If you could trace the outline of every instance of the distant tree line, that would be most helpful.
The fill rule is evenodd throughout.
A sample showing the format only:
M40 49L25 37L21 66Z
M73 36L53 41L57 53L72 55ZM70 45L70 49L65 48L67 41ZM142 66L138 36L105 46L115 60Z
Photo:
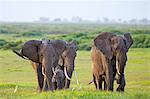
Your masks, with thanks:
M144 18L139 19L133 18L134 19L125 20L120 18L116 19L110 19L106 17L100 18L102 19L99 18L95 20L90 20L86 19L86 20L83 18L78 16L74 16L70 19L72 20L70 20L66 18L55 18L51 20L47 17L40 17L39 20L38 20L34 22L47 23L95 23L110 24L114 23L117 24L117 23L121 24L119 23L124 24L150 24L150 19Z
M62 39L68 41L75 40L77 41L79 50L90 50L92 46L92 42L93 38L98 34L94 33L96 34L92 33L76 33L67 35L65 34L61 35L61 34L54 36L48 36L48 39ZM133 38L134 42L132 46L132 48L150 48L150 35L146 34L139 34L137 35L133 35ZM6 40L2 39L0 39L0 49L20 49L20 48L25 40L13 41ZM31 33L32 37L33 35ZM30 34L28 34L29 35L30 37Z

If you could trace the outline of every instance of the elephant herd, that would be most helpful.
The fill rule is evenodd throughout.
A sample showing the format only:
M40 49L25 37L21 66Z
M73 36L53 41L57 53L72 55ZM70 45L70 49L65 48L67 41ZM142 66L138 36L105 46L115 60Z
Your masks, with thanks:
M37 75L38 85L38 92L51 90L51 91L59 89L65 89L69 88L72 75L73 72L75 67L75 59L77 52L78 48L77 46L77 42L73 41L69 42L66 42L62 40L50 40L45 39L41 40L30 40L24 43L22 47L20 52L13 50L12 51L16 54L25 59L30 60L33 68ZM93 44L91 49L92 67L93 80L89 83L90 85L93 81L97 90L102 90L102 85L104 85L103 88L105 90L113 91L113 86L115 79L118 85L117 90L118 91L124 91L125 85L126 84L125 79L124 71L126 64L127 58L127 54L128 50L131 46L133 44L133 40L130 34L126 33L122 36L107 32L101 32L95 39L94 37Z

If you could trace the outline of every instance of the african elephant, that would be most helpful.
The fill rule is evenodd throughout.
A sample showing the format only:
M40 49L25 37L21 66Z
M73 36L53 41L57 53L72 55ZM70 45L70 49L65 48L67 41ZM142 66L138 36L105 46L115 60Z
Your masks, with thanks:
M78 48L77 47L77 43L74 41L70 41L72 42L69 42L67 46L65 51L63 52L61 56L58 64L62 66L65 66L63 67L68 69L64 69L66 79L65 77L65 83L64 88L66 89L70 87L70 81L71 80L67 79L72 77L73 70L74 72L75 64L75 59L77 52ZM68 74L69 77L67 77ZM68 71L65 71L66 70Z
M63 70L65 70L63 68L65 67L58 65L55 69L55 71L53 68L53 72L54 74L52 78L52 82L55 90L58 89L59 89L59 90L63 88L65 80L65 75Z
M93 40L94 42L93 46L91 50L92 61L93 73L93 81L95 85L96 89L102 89L102 81L104 81L104 89L113 91L113 85L116 74L117 74L118 78L116 78L117 80L117 84L119 84L117 91L124 91L125 84L126 84L125 80L124 71L126 64L127 58L127 54L128 50L131 46L133 44L133 40L130 34L128 33L127 33L122 36L118 36L112 33L104 32L103 32L99 35ZM97 83L98 81L98 85Z
M41 63L41 66L42 67L38 66L43 69L42 70L41 72L44 76L43 89L42 87L43 91L47 91L46 86L46 82L48 86L48 90L53 90L52 81L53 71L52 73L52 68L55 68L57 65L59 60L59 56L62 55L63 51L65 50L67 45L65 41L59 40L41 40L43 41L35 40L30 40L26 42L25 43L22 47L21 51L19 54L17 51L13 50L14 53L15 51L15 53L23 58L27 58L33 62L39 63L40 66Z
M63 53L59 58L59 60L58 64L63 67L65 75L65 79L64 83L63 88L69 88L70 84L70 80L72 76L73 71L75 66L75 63L74 63L76 55L77 49L77 43L74 41L70 41L72 42L68 42L66 48ZM38 81L38 86L39 92L43 87L43 85L44 77L42 73L42 68L40 67L42 67L40 63L37 63L31 62L33 68L36 72Z

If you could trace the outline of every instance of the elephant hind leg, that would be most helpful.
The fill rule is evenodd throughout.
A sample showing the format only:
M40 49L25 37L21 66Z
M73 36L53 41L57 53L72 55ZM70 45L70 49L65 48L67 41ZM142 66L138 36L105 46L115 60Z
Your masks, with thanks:
M124 74L121 78L120 76L121 82L117 88L117 91L124 91L125 86L126 84Z

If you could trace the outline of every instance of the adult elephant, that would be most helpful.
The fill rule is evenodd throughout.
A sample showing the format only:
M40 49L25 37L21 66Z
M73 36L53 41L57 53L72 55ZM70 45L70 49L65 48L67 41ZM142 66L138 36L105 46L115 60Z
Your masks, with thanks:
M48 91L47 90L46 84L47 82L48 90L53 90L52 81L53 71L52 73L52 68L55 68L57 65L59 60L59 56L62 55L63 51L65 50L67 45L65 41L59 40L45 40L41 41L35 40L30 40L28 41L23 45L20 53L17 52L13 50L15 53L23 58L27 57L27 58L33 62L39 63L39 67L43 69L42 70L41 72L44 76L43 89L44 91ZM41 65L43 67L40 67L40 63Z
M74 41L70 41L72 42L68 42L66 48L62 54L59 58L59 60L58 64L62 67L63 67L64 72L65 76L64 86L63 84L62 87L63 88L69 88L70 84L70 82L72 75L73 72L75 67L75 59L77 51L77 43ZM42 64L33 62L31 62L32 66L36 73L37 74L38 86L39 91L41 91L41 90L43 87L44 75L43 77L42 70ZM47 85L46 83L46 87L47 89Z
M117 78L117 84L119 84L117 91L124 91L125 83L126 85L125 80L124 71L126 64L127 58L127 54L128 50L131 46L133 43L133 41L131 35L128 33L127 33L122 36L118 36L112 33L107 32L103 32L94 39L94 43L92 48L91 51L93 71L93 80L96 88L101 89L102 89L102 81L105 81L104 85L104 89L113 91L113 85L116 73L117 73L118 78L117 76L116 80Z
M74 70L75 66L75 58L77 53L77 49L78 49L76 41L72 41L70 42L69 42L65 50L62 54L59 61L59 65L64 66L65 78L66 76L65 81L64 89L65 88L66 89L70 87L70 80L67 78L72 78L72 74Z

